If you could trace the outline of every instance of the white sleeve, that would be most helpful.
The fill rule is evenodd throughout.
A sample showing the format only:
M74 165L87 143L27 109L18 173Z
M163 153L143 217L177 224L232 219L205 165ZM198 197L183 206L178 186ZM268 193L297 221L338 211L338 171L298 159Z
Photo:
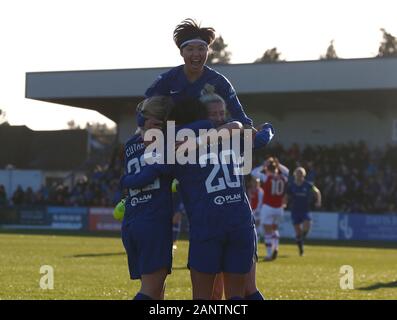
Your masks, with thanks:
M254 168L251 173L252 176L258 179L260 179L260 181L264 183L267 179L267 175L261 172L263 170L263 166L259 166L259 167Z
M287 177L289 176L289 169L285 166L280 163L279 166L281 174Z

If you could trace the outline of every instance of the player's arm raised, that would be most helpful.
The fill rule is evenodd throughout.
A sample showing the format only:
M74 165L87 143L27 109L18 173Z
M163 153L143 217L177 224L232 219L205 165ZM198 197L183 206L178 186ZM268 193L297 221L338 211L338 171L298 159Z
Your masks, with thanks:
M275 131L273 127L270 123L264 123L257 127L257 133L256 131L254 136L253 134L253 147L254 149L258 149L266 146L273 138L275 134Z
M322 196L320 191L317 187L313 185L313 191L315 195L316 199L315 206L316 208L320 208L322 204Z
M259 179L262 183L266 182L267 178L267 175L263 173L263 165L257 167L252 170L251 175L252 176L255 178Z
M286 177L290 176L289 175L289 169L284 165L280 163L278 163L278 164L281 174L285 176Z

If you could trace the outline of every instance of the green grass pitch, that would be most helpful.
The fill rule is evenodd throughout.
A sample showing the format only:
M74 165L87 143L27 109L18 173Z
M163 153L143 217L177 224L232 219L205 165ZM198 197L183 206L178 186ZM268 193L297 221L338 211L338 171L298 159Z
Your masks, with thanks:
M129 280L125 253L120 238L112 236L96 236L56 234L16 234L9 232L0 232L0 299L131 299L139 288L139 281ZM306 247L306 255L299 258L295 244L282 241L278 260L269 263L261 261L257 264L257 285L267 299L397 299L397 248L389 245L389 249L362 244L357 247L345 242L343 247L336 242L313 243L309 241ZM172 274L168 278L165 298L177 300L191 299L190 277L186 265L188 242L181 240L175 253ZM54 290L42 290L39 285L41 275L39 271L42 265L51 265L54 269ZM354 290L344 290L340 288L340 268L343 264L354 267ZM259 252L263 257L264 247L262 243Z

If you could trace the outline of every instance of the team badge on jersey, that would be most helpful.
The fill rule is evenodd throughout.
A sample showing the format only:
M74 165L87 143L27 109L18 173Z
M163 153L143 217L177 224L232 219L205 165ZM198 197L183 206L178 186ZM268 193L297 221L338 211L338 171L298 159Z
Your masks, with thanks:
M210 93L215 93L215 86L212 85L208 83L207 83L203 86L205 87L201 90L200 95L203 96Z

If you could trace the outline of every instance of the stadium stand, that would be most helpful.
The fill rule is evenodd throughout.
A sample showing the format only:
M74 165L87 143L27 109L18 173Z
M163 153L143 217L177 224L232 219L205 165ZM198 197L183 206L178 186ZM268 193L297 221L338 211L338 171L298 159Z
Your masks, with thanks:
M301 146L295 143L289 148L285 148L280 144L274 143L263 151L254 155L255 165L259 165L267 156L272 155L278 157L280 161L291 169L301 166L305 167L308 172L307 178L315 183L323 193L323 206L320 210L340 212L363 213L397 213L397 146L389 146L383 149L370 150L364 142L359 143L341 144L332 146L312 145ZM12 196L12 204L33 204L65 206L94 206L113 207L122 197L118 188L118 183L123 169L122 149L121 145L115 148L107 164L102 166L98 165L92 170L88 171L85 177L78 179L71 189L62 184L56 184L49 186L44 186L35 193L31 189L23 190L19 188ZM0 203L4 197L0 187Z
M46 131L34 131L25 126L0 126L0 144L3 150L8 150L0 153L0 169L10 164L17 168L30 169L63 170L72 170L81 165L87 160L87 131L83 130L68 130Z
M54 183L50 185L43 186L38 190L34 192L30 187L25 190L19 186L9 200L14 205L45 205L68 206L93 206L110 207L118 203L121 199L121 195L118 186L122 168L122 159L120 155L122 148L116 147L110 159L106 159L107 164L103 165L97 165L91 169L90 166L84 176L77 178L75 182L70 189L65 183ZM2 202L1 197L4 186L0 186L0 206Z
M280 145L272 145L256 158L257 163L267 155L276 155L282 163L293 169L300 165L308 170L308 179L314 182L323 193L323 210L330 211L358 213L397 213L397 146L388 146L383 149L370 150L364 142L359 143L339 144L332 146L311 145L301 146L294 144L289 149L285 149Z

